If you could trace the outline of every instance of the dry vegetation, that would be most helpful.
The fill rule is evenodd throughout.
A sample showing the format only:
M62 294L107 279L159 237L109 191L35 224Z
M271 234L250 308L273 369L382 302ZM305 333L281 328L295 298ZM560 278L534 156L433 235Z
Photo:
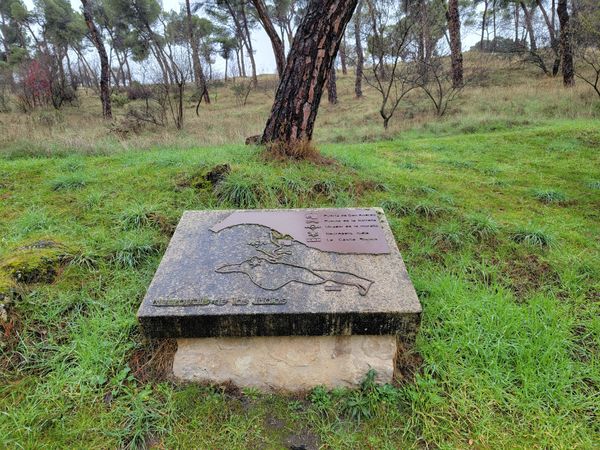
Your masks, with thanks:
M438 119L430 103L421 92L415 91L409 95L390 122L389 130L385 131L378 113L380 94L364 83L364 99L355 99L353 93L354 73L338 77L339 104L331 105L323 100L316 125L315 144L326 143L367 142L396 138L404 135L473 133L479 131L492 131L522 126L547 124L550 120L600 117L600 102L589 86L580 83L573 89L565 90L560 79L541 76L532 68L524 66L519 61L502 58L482 60L467 53L467 68L478 71L477 80L468 85L452 104L444 117ZM251 92L244 107L240 102L232 82L226 84L219 82L212 86L212 105L201 104L198 117L189 92L186 104L184 130L177 131L174 126L146 126L140 132L124 134L113 131L121 124L127 111L142 101L134 101L115 107L115 119L109 123L99 121L100 101L92 91L79 94L79 106L65 107L60 111L48 110L25 114L14 112L0 115L0 149L35 154L51 154L57 152L109 153L120 150L176 147L183 148L242 144L247 137L261 133L272 103L276 80L271 75L260 76L258 87Z

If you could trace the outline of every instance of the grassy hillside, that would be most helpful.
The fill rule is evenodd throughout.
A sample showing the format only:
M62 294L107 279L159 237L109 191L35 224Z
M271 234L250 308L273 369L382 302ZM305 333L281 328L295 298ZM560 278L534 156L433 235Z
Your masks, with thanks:
M402 102L387 131L383 131L383 122L378 112L381 104L381 95L363 81L364 98L354 98L354 74L338 75L338 105L329 105L324 98L318 115L314 137L317 144L338 143L373 142L401 137L421 137L509 130L519 127L551 125L557 120L600 119L600 102L596 94L582 82L573 89L564 89L560 77L548 78L518 60L496 57L482 57L472 53L466 53L466 72L472 80L451 105L443 118L436 117L431 103L420 90L415 90ZM258 87L250 92L247 104L243 107L234 94L235 86L242 82L215 83L211 89L212 105L202 104L197 117L190 91L185 106L184 130L176 131L171 123L168 127L148 126L139 132L126 135L119 133L125 113L131 108L143 108L143 101L128 102L125 94L115 94L113 105L115 120L107 124L98 119L102 109L97 95L90 91L79 95L79 107L66 107L59 111L38 111L27 115L14 111L9 114L0 114L0 152L23 155L41 155L74 153L109 154L120 151L162 148L194 149L200 146L242 145L246 137L261 133L272 103L276 81L271 75L260 76Z
M527 115L516 114L498 101L480 102L490 111L440 121L398 137L400 119L386 141L340 144L326 142L380 137L379 131L362 132L356 121L365 120L365 130L374 130L373 119L341 103L344 117L325 109L319 130L320 150L336 160L336 167L265 162L256 149L234 144L203 148L191 127L181 135L148 131L137 138L120 141L100 126L81 125L81 134L64 123L85 123L87 111L78 119L68 116L59 128L38 126L29 136L6 125L32 126L24 116L1 117L7 135L0 166L0 290L5 296L0 325L0 448L36 447L275 448L304 445L331 448L593 448L598 445L600 396L600 127L574 91L572 102L551 99L551 89L543 91L548 103L526 106ZM318 389L304 396L267 395L225 387L179 386L164 378L173 342L149 343L140 335L134 315L181 213L187 209L383 205L425 310L415 352L406 356L405 371L396 386L375 387L367 381L360 391ZM233 142L258 131L267 102L262 101L243 127L231 130L229 119L210 119L214 132L206 142ZM231 165L232 173L215 187L202 178L208 169L223 162ZM560 119L553 118L554 101L563 104ZM153 147L150 151L117 151Z

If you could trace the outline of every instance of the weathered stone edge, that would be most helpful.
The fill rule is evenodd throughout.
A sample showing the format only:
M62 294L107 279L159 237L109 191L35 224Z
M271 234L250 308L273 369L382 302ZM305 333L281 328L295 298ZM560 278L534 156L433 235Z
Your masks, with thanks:
M271 315L267 314L242 314L215 316L140 316L139 320L145 334L152 338L241 337L256 336L314 336L337 335L396 335L406 342L413 342L420 324L421 313L350 313L295 313Z

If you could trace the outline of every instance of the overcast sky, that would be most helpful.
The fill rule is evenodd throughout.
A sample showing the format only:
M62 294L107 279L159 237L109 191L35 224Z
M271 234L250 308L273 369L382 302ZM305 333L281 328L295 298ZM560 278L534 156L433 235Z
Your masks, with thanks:
M255 59L258 73L276 73L276 67L272 49L269 38L260 26L252 31L252 36L253 46L255 50ZM466 30L463 28L463 49L469 49L478 39L477 34ZM172 10L179 11L184 2L180 0L162 0L164 10ZM224 61L221 57L216 57L216 62L213 70L223 72L224 70ZM69 0L75 10L81 11L81 4L79 0ZM24 0L29 9L33 9L33 0Z

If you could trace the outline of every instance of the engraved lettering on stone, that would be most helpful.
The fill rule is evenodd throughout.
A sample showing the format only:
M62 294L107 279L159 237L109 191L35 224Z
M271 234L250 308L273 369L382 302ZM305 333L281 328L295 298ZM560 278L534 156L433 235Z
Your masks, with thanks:
M213 226L210 230L217 232L230 227L248 225L260 225L268 228L291 241L299 242L313 248L326 252L353 254L388 254L390 251L376 212L368 209L345 210L333 209L326 209L309 213L298 211L238 211L231 214L226 218ZM260 245L255 248L259 249Z

